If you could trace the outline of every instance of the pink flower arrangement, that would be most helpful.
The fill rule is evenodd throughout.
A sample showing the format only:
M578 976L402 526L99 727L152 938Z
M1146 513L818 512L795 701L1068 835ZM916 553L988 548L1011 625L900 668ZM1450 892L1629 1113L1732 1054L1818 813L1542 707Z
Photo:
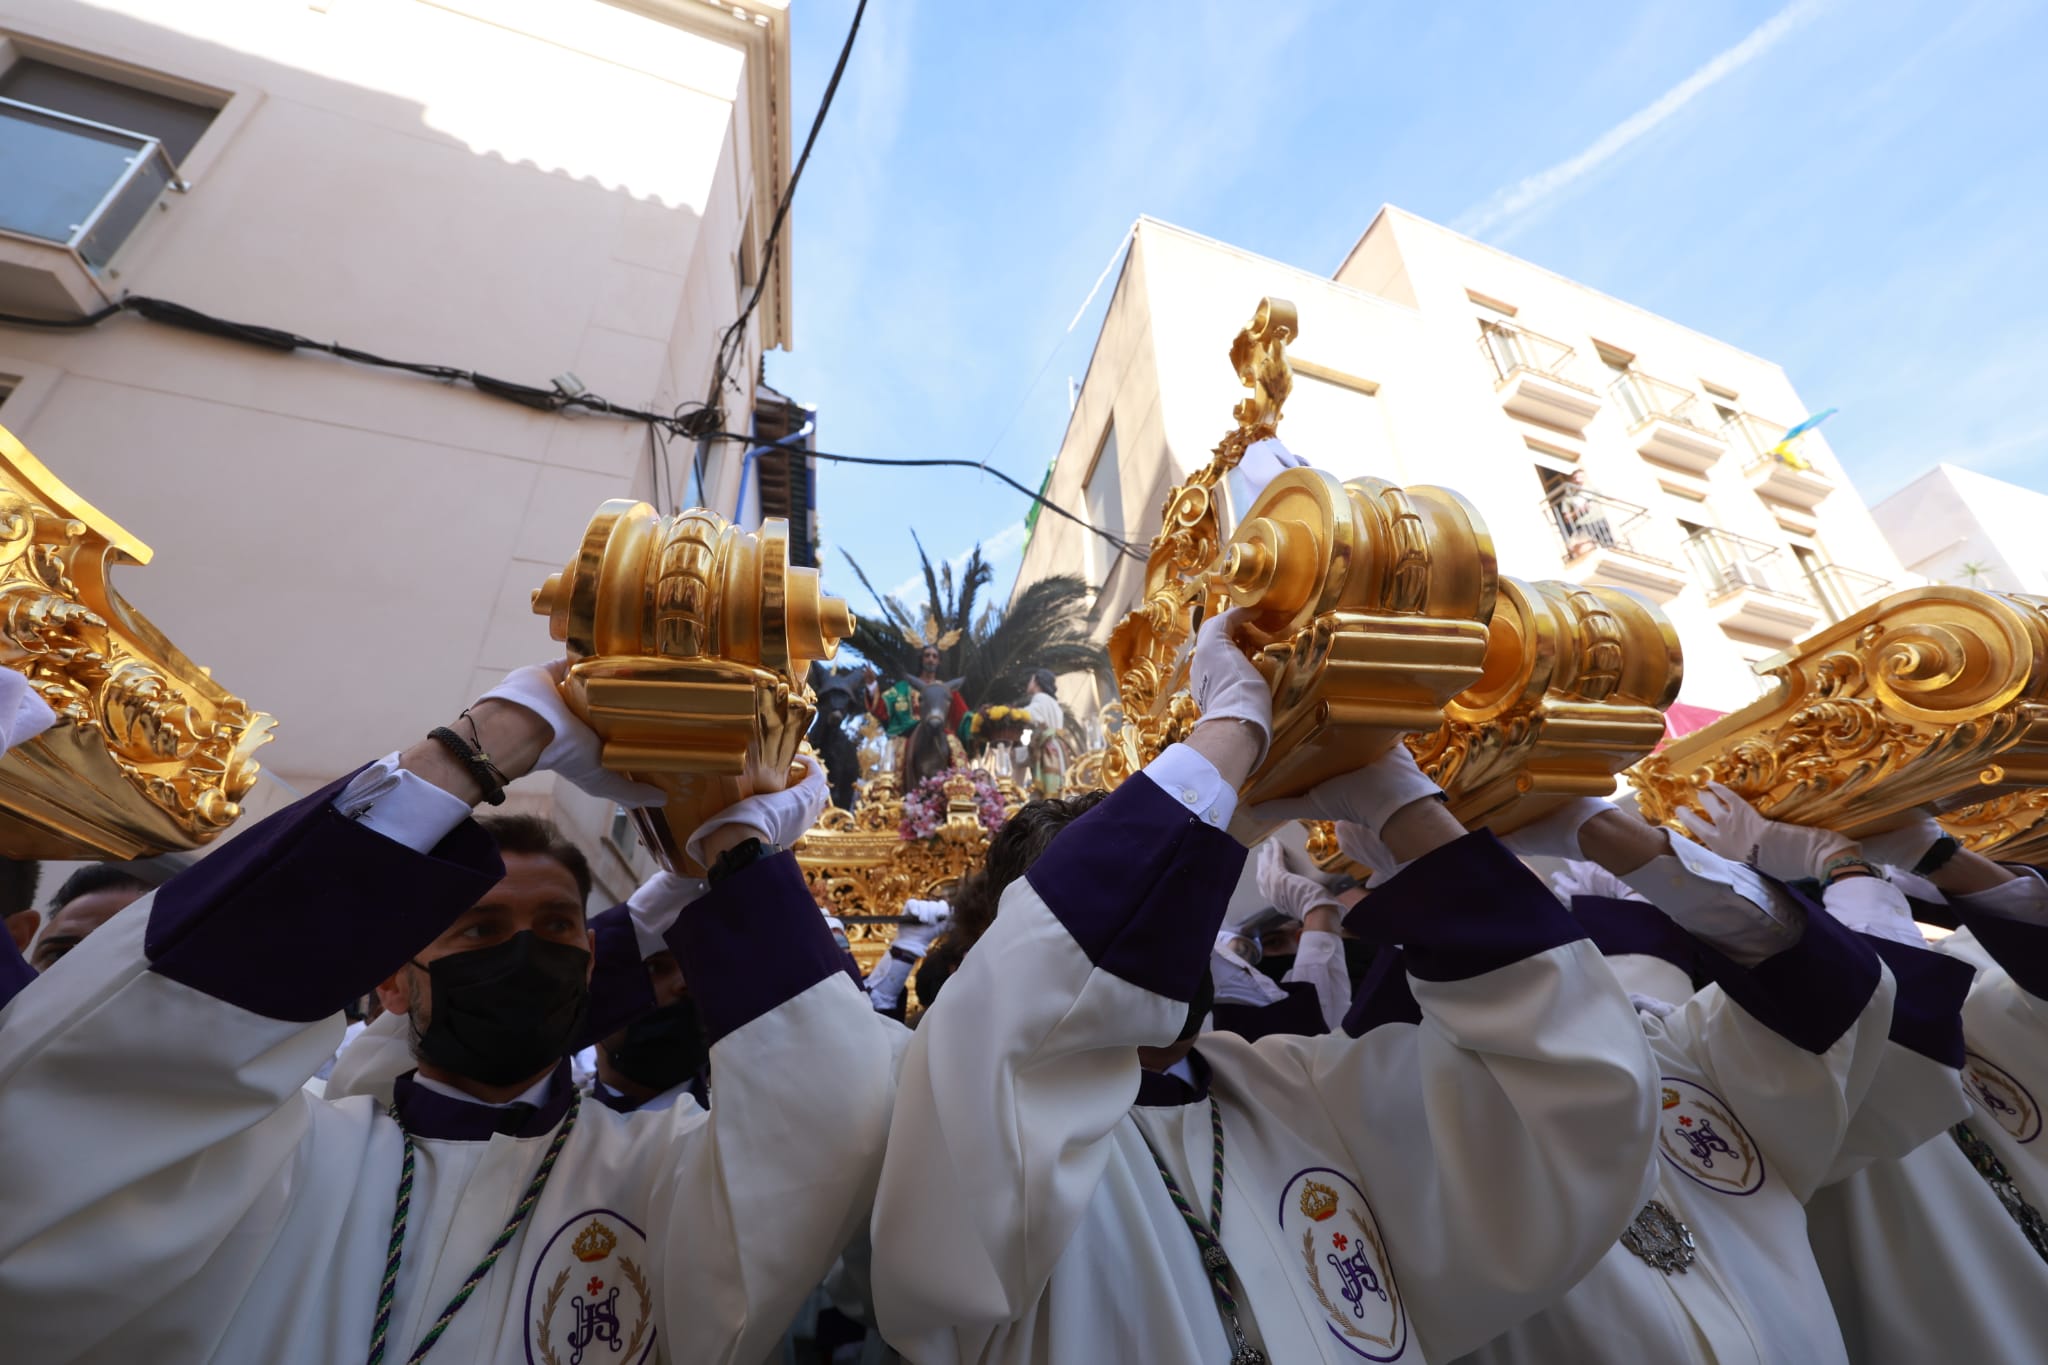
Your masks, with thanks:
M1000 829L1006 817L1002 798L994 779L988 772L976 768L948 769L926 779L903 798L903 818L899 828L900 837L908 839L931 838L946 821L948 799L945 789L947 782L963 772L973 783L978 817L984 830L992 834Z

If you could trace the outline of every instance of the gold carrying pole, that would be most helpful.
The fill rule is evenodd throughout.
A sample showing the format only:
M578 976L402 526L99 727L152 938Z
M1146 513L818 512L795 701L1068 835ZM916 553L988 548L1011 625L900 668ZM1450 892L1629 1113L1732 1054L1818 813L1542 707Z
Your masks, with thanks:
M233 822L260 770L253 753L270 738L275 722L220 687L115 590L109 576L117 564L147 565L152 550L61 482L5 428L0 426L0 663L21 673L57 714L57 725L0 759L0 856L19 859L128 859L205 845Z
M2038 849L2048 781L2048 600L1937 585L1895 594L1800 642L1772 672L1773 695L1680 739L1629 772L1646 818L1666 823L1710 781L1724 782L1776 820L1825 826L1853 836L1880 829L1914 807L1932 807L1971 845L2006 856L2012 849Z
M854 625L845 601L822 594L817 570L789 564L787 521L767 518L758 532L746 532L701 507L665 519L646 503L612 499L592 516L576 558L532 595L534 612L548 617L552 637L566 644L571 663L562 690L569 704L600 736L605 768L665 791L667 805L635 812L644 838L672 871L701 872L682 850L703 819L748 794L783 789L816 708L804 680L810 661L830 657Z

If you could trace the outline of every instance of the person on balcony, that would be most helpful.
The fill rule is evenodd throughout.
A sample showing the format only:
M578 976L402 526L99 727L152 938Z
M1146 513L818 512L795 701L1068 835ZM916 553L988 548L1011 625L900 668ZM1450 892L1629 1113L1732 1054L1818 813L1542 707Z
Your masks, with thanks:
M1576 558L1598 547L1613 547L1616 542L1610 523L1591 492L1583 470L1574 470L1552 495L1552 506L1567 548L1567 559Z
M1210 949L1246 852L1228 833L1237 791L1270 743L1271 696L1234 636L1234 611L1205 622L1194 647L1190 684L1204 716L1191 734L1062 830L1002 893L1001 911L925 1018L906 1053L872 1227L875 1307L885 1338L920 1365L958 1362L1447 1360L1541 1307L1584 1273L1641 1206L1638 1173L1649 1159L1653 1105L1650 1055L1622 989L1560 905L1490 834L1466 834L1403 749L1262 816L1361 822L1409 865L1365 904L1383 935L1403 941L1422 1026L1397 1034L1195 1038L1208 1003Z

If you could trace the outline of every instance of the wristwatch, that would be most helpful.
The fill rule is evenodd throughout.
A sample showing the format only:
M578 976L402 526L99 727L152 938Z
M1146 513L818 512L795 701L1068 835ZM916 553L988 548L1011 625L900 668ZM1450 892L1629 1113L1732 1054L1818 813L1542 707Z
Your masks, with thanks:
M780 847L756 837L749 837L722 853L707 870L705 879L708 885L715 886L747 867L783 851Z

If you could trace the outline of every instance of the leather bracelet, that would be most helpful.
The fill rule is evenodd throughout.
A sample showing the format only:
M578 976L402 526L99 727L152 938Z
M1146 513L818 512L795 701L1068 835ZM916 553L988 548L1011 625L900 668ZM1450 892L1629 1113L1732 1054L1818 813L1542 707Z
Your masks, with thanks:
M888 956L896 961L911 965L919 961L919 955L911 953L907 950L892 942L888 950Z
M1823 887L1831 885L1847 870L1853 868L1861 869L1863 875L1883 880L1882 870L1859 854L1843 854L1829 860L1823 867L1821 881Z
M705 879L708 885L715 886L746 868L782 851L779 847L756 837L750 837L724 851L706 871Z
M1950 862L1962 848L1960 841L1953 836L1945 833L1933 844L1911 870L1915 874L1924 877L1933 875Z
M482 790L482 802L495 806L504 804L506 796L504 775L480 748L473 748L454 730L446 726L438 726L429 732L428 737L441 745L464 766Z

